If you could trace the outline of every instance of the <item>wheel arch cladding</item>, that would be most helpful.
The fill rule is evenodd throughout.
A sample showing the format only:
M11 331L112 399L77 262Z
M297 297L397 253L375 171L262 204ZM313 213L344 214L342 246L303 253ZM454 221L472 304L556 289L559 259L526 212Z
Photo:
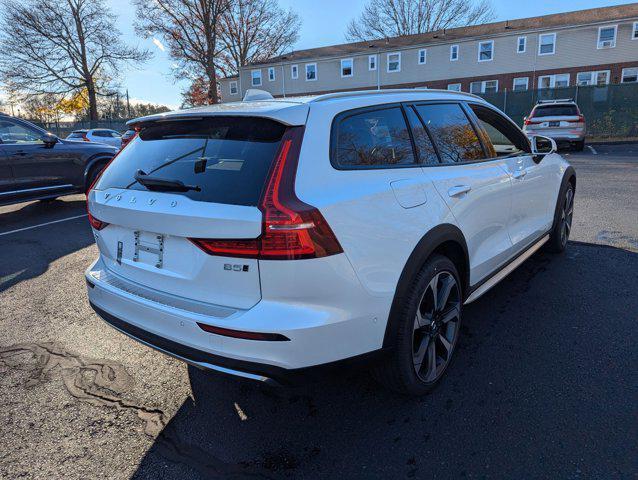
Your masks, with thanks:
M575 195L576 189L576 174L574 169L572 166L568 166L565 171L561 183L557 196L555 204L555 210L553 219L552 228L554 228L558 220L560 207L560 200L563 196L566 189L568 183L571 184Z
M460 229L453 224L442 224L433 228L424 235L412 252L401 273L394 296L385 332L383 344L384 349L393 346L400 316L401 304L414 278L426 262L432 255L439 254L446 256L455 264L459 274L462 286L464 299L468 292L469 286L469 258L466 241Z

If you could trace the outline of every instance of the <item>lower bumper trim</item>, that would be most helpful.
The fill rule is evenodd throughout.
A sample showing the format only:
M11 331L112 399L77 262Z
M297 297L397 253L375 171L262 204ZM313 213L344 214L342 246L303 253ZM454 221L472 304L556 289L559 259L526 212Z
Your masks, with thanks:
M100 317L112 327L139 342L163 353L202 369L211 370L230 375L274 385L296 385L319 380L328 376L340 374L355 367L367 365L380 358L387 352L383 349L377 350L353 357L325 364L297 369L287 369L271 365L245 361L217 355L181 344L147 331L129 323L107 312L90 302L91 306Z

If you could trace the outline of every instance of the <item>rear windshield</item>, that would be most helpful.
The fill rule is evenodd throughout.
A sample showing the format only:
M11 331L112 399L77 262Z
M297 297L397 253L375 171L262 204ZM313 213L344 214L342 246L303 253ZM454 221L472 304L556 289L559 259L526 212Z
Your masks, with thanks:
M67 137L70 138L83 138L83 134L84 135L88 132L84 131L86 132L73 132Z
M149 177L180 181L185 184L199 187L199 191L175 192L197 201L242 205L257 205L269 170L275 156L286 127L278 122L266 119L235 117L211 117L203 119L184 121L163 122L143 128L105 171L94 188L101 190L114 187L141 190L148 190L135 180L135 174L140 170Z
M579 114L578 109L576 105L549 105L545 106L535 106L532 116L538 117L547 116L576 116Z

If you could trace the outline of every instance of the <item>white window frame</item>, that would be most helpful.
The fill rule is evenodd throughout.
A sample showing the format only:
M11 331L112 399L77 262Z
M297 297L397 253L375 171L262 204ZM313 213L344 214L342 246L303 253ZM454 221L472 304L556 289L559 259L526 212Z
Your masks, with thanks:
M236 81L230 81L229 84L229 94L232 95L238 95L239 91L238 90L238 82ZM234 93L233 91L234 88Z
M397 73L401 72L401 56L402 58L401 52L392 52L386 54L386 69L387 73ZM398 56L397 62L398 66L399 67L395 70L390 70L390 57L395 55Z
M570 83L571 77L569 73L565 74L559 74L543 75L538 77L538 88L541 89L541 82L543 78L550 78L550 85L547 89L562 88L566 88L566 87L556 87L555 85L557 76L566 76L567 78L567 87L571 86L570 85Z
M291 79L298 79L299 69L297 64L293 64L295 65L291 65Z
M427 49L419 49L418 52L418 64L421 65L428 63L427 62ZM422 58L423 55L423 60Z
M472 84L475 84L480 83L481 85L480 92L478 93L484 94L486 89L486 84L489 82L496 82L496 91L493 93L498 93L499 87L499 83L498 79L494 79L492 80L487 80L471 82L470 85L470 93L472 93Z
M263 82L261 69L256 69L251 71L251 86L254 87L262 86ZM259 83L255 83L255 82L256 77L257 78L259 79ZM255 76L255 74L258 74L258 77Z
M354 59L352 58L347 58L345 59L341 59L340 63L341 71L341 78L349 78L354 76ZM350 74L344 75L344 62L350 62Z
M447 85L447 89L448 91L452 91L461 92L462 84L460 83L453 83Z
M450 61L458 61L460 54L460 48L458 44L456 44L450 46ZM455 48L456 50L456 56L455 58L453 54L455 50Z
M488 62L493 60L494 58L494 42L493 40L489 40L487 41L482 41L478 43L478 62ZM491 46L491 55L489 59L481 59L481 46L485 44L490 44Z
M375 71L377 70L378 60L378 55L369 55L368 58L368 70L371 71Z
M627 67L629 68L624 68L622 69L621 78L621 83L638 83L638 67ZM626 73L627 72L631 70L635 70L636 81L628 82L625 81Z
M608 25L604 26L600 26L598 29L597 44L597 49L602 49L615 48L617 41L617 35L618 25ZM613 29L614 33L614 38L613 36L612 44L609 46L603 46L601 41L600 38L601 33L603 29Z
M606 74L606 81L604 85L608 85L610 81L610 70L603 70L601 71L582 71L577 73L576 78L576 84L579 86L603 86L598 84L598 75L602 73L602 74ZM578 77L584 74L588 74L589 78L588 83L581 85Z
M516 51L518 54L525 53L526 53L527 40L527 36L520 36L517 38ZM520 50L520 46L521 38L523 41L523 50Z
M273 67L269 67L268 70L268 80L271 81L271 82L276 80L276 75L275 68Z
M556 44L557 34L554 32L550 33L545 33L539 34L538 39L538 55L540 56L553 55L556 53ZM552 47L553 47L551 52L541 53L541 49L542 43L541 39L544 37L549 37L551 36L553 40L552 43Z
M638 40L638 22L633 22L633 26L631 32L631 39L634 40Z
M529 88L529 77L517 77L513 79L512 90L515 91L527 91ZM516 87L517 80L525 80L525 89L523 90L518 90L514 87Z
M313 63L309 63L305 64L305 80L308 81L317 81L318 77L318 69L317 64L318 63L314 62ZM313 67L314 65L314 69L315 75L314 73L314 78L310 79L308 77L308 73L309 67Z

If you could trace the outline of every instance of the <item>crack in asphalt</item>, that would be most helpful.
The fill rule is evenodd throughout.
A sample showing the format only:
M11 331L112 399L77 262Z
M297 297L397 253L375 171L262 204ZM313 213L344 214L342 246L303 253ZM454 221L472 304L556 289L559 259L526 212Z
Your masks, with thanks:
M27 371L31 374L25 386L32 387L45 382L49 373L59 367L64 385L69 394L76 399L97 406L105 406L123 410L133 410L144 423L144 434L153 437L158 436L167 423L165 414L161 409L149 408L124 399L122 395L132 387L134 381L123 365L113 361L88 359L68 351L58 343L27 343L0 348L0 362L7 367ZM30 355L31 359L24 359L25 355Z

